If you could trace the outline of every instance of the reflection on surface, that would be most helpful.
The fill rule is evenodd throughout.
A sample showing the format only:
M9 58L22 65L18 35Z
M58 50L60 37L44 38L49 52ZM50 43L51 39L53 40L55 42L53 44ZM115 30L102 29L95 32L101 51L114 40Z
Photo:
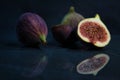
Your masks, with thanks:
M39 64L34 64L36 65L32 67L34 68L30 68L29 70L25 70L22 74L23 76L28 77L34 77L40 75L44 70L47 64L47 57L45 56L43 56L38 63Z
M47 56L39 54L27 55L23 54L23 55L18 54L16 55L18 56L14 55L9 54L9 56L7 55L3 57L2 59L0 55L1 62L0 60L0 69L2 73L3 71L2 75L9 75L9 76L7 77L11 77L9 74L11 74L13 76L17 75L15 76L19 77L18 76L29 78L40 76L42 74L46 67L48 62L47 57ZM8 60L3 58L5 57L7 58L8 56Z
M40 49L32 48L28 48L20 47L19 45L15 44L5 44L1 45L0 58L0 78L3 80L67 80L65 79L72 80L97 80L101 79L102 80L106 79L113 80L119 80L119 74L120 70L119 68L120 66L118 62L120 59L120 48L119 50L120 44L119 46L120 40L119 42L120 37L118 36L114 36L116 37L113 37L110 44L106 47L102 49L91 49L85 48L79 44L67 47L60 46L59 44L51 43L48 44L47 47L41 47ZM104 69L100 71L98 75L95 77L92 75L82 75L77 73L76 69L76 65L83 60L99 53L104 53L108 54L111 58L110 62L109 63Z

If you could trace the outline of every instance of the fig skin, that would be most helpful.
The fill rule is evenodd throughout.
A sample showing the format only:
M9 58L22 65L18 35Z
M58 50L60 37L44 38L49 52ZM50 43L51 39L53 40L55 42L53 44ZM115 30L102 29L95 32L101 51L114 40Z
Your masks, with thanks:
M68 45L73 44L80 39L78 39L77 30L77 26L80 21L84 19L84 17L78 13L76 12L75 11L73 6L71 6L69 11L64 17L61 23L61 24L53 26L52 29L52 33L54 38L60 43L64 45Z
M25 12L27 13L22 14L19 19L16 27L16 31L18 36L19 41L25 45L26 46L39 46L39 44L46 44L47 41L46 40L48 32L47 25L43 18L41 17L37 14L29 12Z
M68 25L64 25L60 24L58 25L56 25L51 28L52 33L54 38L55 38L55 40L62 44L66 44L66 45L70 43L71 42L73 41L69 38L71 34L73 29Z
M95 14L97 15L93 18L87 18L83 20L80 22L79 21L77 32L78 35L80 40L84 42L82 43L87 43L91 44L95 47L100 48L102 48L108 45L111 39L111 37L110 33L107 28L106 26L101 20L98 14Z
M73 29L76 29L78 25L79 22L85 18L80 14L76 12L73 6L71 6L68 13L65 15L61 23L62 24L66 25L70 25Z

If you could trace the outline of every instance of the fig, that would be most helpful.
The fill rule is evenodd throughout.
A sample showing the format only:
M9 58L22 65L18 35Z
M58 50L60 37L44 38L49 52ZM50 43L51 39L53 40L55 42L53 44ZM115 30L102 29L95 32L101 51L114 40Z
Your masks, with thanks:
M91 58L86 59L79 63L76 68L77 68L77 72L80 74L90 74L97 75L98 72L105 67L108 62L109 62L110 58L107 54L100 53L102 54L98 54L94 56Z
M77 31L77 26L80 21L84 19L84 17L78 13L76 12L75 11L73 6L71 6L69 11L64 17L61 23L61 24L53 26L52 29L52 33L54 38L60 43L68 45L72 43L76 43L74 42L78 40Z
M77 33L79 37L83 42L92 44L93 45L96 47L104 47L109 44L110 40L111 40L111 36L109 31L106 26L102 21L100 18L99 14L95 14L97 15L93 18L87 18L83 20L80 22L79 22L78 26Z
M62 24L66 25L70 25L73 29L76 28L77 28L79 22L85 18L80 14L76 12L73 6L71 6L68 13L65 15L61 23Z
M72 42L69 38L70 34L71 36L72 29L69 25L65 25L59 24L60 25L56 25L51 28L53 36L57 42L58 40L58 42L63 44L67 44L71 42Z
M19 41L25 45L26 46L38 46L40 44L46 44L47 40L46 42L46 38L48 33L47 25L43 18L38 15L39 14L29 12L25 12L27 13L22 14L19 19L16 27L16 31L18 36Z

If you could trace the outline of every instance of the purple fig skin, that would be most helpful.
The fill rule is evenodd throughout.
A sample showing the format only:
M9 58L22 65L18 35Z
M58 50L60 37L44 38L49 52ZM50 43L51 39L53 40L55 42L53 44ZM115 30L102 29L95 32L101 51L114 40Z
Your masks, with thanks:
M25 45L28 46L35 46L41 44L39 43L46 44L46 39L48 32L47 26L43 18L42 18L38 15L34 13L28 12L23 14L22 14L19 19L17 25L16 30L18 37L19 41Z
M75 42L74 41L71 37L71 36L73 29L71 26L67 25L59 24L61 25L56 25L51 28L53 36L55 39L55 40L64 45L66 45L70 43L71 45L71 42Z

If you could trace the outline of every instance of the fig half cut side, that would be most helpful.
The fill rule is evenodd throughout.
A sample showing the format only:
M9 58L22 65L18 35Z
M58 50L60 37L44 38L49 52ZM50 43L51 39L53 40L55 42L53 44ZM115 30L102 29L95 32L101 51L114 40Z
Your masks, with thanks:
M85 42L88 43L92 43L94 46L99 47L104 47L109 44L110 40L111 40L111 36L109 31L106 26L101 20L98 14L95 14L97 15L93 18L87 18L81 21L78 25L77 33L80 39L81 39Z
M94 56L91 58L86 59L81 62L77 65L77 72L81 74L90 74L97 75L98 72L105 67L108 62L109 62L110 58L107 54L106 54L100 53L102 54L98 54Z

